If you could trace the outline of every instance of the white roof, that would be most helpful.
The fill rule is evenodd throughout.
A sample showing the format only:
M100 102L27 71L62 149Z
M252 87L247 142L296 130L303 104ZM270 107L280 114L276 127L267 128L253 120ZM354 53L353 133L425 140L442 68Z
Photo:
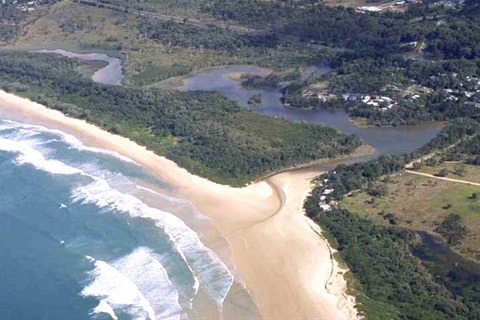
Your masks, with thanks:
M331 206L327 204L319 204L319 206L322 210L327 211L331 211Z
M376 12L381 11L381 8L374 6L362 6L357 8L360 10L365 11Z
M323 192L324 195L326 195L330 194L335 190L333 189L325 189Z

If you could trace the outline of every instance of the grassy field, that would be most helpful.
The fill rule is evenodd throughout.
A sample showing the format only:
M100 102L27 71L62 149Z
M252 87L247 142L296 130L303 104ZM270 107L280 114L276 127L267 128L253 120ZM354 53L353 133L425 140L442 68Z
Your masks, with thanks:
M444 163L434 166L429 166L425 165L416 171L424 173L432 174L436 174L443 169L447 170L448 174L447 177L455 179L468 181L480 183L480 166L468 165L461 163L450 163L446 162L448 163Z
M467 226L468 232L464 240L458 245L453 248L457 253L476 261L480 261L480 249L478 245L480 237L480 199L472 199L471 194L480 191L478 187L405 173L391 177L385 182L377 182L385 185L388 191L386 196L380 197L372 197L364 191L358 192L345 198L342 203L348 210L368 217L378 224L387 225L395 224L399 226L434 233L434 229L448 214L453 213L459 214L462 218L463 223ZM469 170L479 170L476 168L469 168Z

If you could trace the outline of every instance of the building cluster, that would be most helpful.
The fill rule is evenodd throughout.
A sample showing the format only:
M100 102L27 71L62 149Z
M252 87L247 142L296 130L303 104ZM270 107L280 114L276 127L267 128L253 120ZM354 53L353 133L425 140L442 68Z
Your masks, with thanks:
M380 107L381 110L385 111L390 109L396 104L391 98L384 96L370 95L366 95L351 93L346 93L342 95L342 97L345 101L360 101L365 104L375 107Z
M5 4L10 3L17 6L16 7L17 9L24 12L31 11L35 10L35 8L39 3L38 4L39 1L38 0L34 1L22 2L20 4L18 0L10 1L5 0L1 0L1 4Z
M320 208L324 211L330 211L332 210L332 206L331 205L327 203L327 196L331 194L334 190L335 189L333 189L326 188L321 190L321 195L319 199L319 203L318 204ZM329 179L324 179L324 184L327 184L328 180Z
M462 96L469 98L473 97L475 95L480 93L480 79L475 76L466 76L463 80L459 80L457 84L456 84L454 88L446 88L442 90L449 95L446 99L456 101ZM457 74L453 74L453 76L457 77Z

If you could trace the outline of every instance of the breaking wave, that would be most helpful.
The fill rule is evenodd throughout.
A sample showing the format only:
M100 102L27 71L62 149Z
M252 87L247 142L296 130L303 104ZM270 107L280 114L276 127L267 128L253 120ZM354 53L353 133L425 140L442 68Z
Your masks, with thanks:
M152 219L159 228L164 231L176 246L178 252L187 263L189 267L198 280L199 284L194 284L201 288L220 306L223 302L233 282L233 276L221 260L217 257L215 253L203 245L197 234L184 223L183 221L171 214L158 209L149 207L139 199L132 195L122 193L115 189L111 188L107 181L98 178L90 184L76 188L72 192L72 201L77 202L94 204L100 208L106 209L128 214L132 217L136 217Z
M29 164L34 166L38 169L54 174L70 175L73 174L83 174L82 170L74 168L60 161L56 160L52 160L46 159L44 155L39 151L33 148L29 144L22 142L9 140L0 138L0 150L5 151L17 153L19 154L15 160L17 164Z
M40 170L57 175L78 175L84 177L69 191L72 203L93 204L106 213L125 214L131 217L152 220L165 236L169 246L176 258L161 255L146 247L137 248L128 255L111 261L96 260L91 257L87 257L95 268L90 272L91 282L82 290L81 295L95 297L100 302L92 311L92 315L109 314L112 319L122 318L122 314L128 313L135 319L179 319L185 317L185 309L191 308L191 303L200 290L220 309L232 285L234 278L226 266L213 251L204 245L198 235L181 220L172 213L151 207L132 194L139 190L150 191L168 201L186 206L193 210L196 218L209 219L198 213L190 202L170 197L137 185L119 172L111 171L103 166L102 161L94 161L96 154L106 154L124 162L132 163L132 160L114 152L84 146L79 140L72 136L57 130L51 130L41 126L20 124L12 121L0 120L0 151L12 152L16 154L14 162L19 165L31 165ZM90 160L79 163L72 161L62 162L63 154L54 153L56 145L51 143L60 141L65 142L69 147L79 150L94 153ZM172 261L183 264L190 276L186 281L181 283L174 277L170 279L169 274L176 266ZM190 300L190 305L184 301Z
M90 296L100 298L101 307L110 306L111 309L117 309L122 312L128 313L135 319L143 319L156 320L155 311L134 282L115 268L106 262L99 260L94 261L95 269L90 272L93 281L81 291L81 294L86 297ZM98 306L92 312L99 311Z
M100 261L95 262L96 269L90 273L93 275L93 282L82 291L82 295L87 296L93 296L101 299L99 305L94 309L93 313L106 312L113 316L109 310L113 311L117 309L122 310L122 305L137 306L126 308L134 315L141 318L143 312L138 312L139 309L146 311L150 320L157 319L179 319L183 311L178 301L179 297L169 278L166 270L159 261L159 257L151 250L145 247L139 247L130 254L112 262L106 267L104 262L100 262L100 267L96 264ZM133 291L131 296L126 295L121 291L129 289ZM121 279L116 287L109 285L119 279ZM91 262L95 261L93 258L89 257ZM119 300L120 295L125 299ZM111 273L101 273L107 271ZM133 285L137 288L133 289ZM110 309L106 308L110 305Z
M54 135L62 141L63 141L70 145L71 147L80 151L84 151L112 156L123 161L131 163L135 163L135 161L130 158L113 151L103 149L94 147L90 147L86 146L79 140L75 136L71 135L59 130L54 129L50 129L43 126L37 125L24 124L13 121L7 120L0 120L0 131L12 129L16 129L16 132L11 136L6 136L9 138L15 137L17 141L20 140L25 140L25 139L42 133L46 133Z

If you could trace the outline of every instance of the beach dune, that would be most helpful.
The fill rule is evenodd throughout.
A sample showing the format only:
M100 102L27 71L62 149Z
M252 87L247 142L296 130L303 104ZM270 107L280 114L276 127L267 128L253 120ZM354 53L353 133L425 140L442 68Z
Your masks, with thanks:
M128 139L109 133L83 121L66 117L61 113L12 94L0 90L0 118L34 124L38 124L63 131L75 136L86 145L114 151L130 158L163 181L173 186L173 196L190 200L202 213L210 218L220 231L230 242L237 275L242 280L257 302L262 318L267 319L356 319L355 300L345 294L345 281L339 273L338 265L332 260L330 246L318 233L318 227L303 214L302 203L311 189L310 179L321 173L310 170L299 170L281 173L243 188L234 188L214 183L206 179L193 175L173 162L150 151Z

